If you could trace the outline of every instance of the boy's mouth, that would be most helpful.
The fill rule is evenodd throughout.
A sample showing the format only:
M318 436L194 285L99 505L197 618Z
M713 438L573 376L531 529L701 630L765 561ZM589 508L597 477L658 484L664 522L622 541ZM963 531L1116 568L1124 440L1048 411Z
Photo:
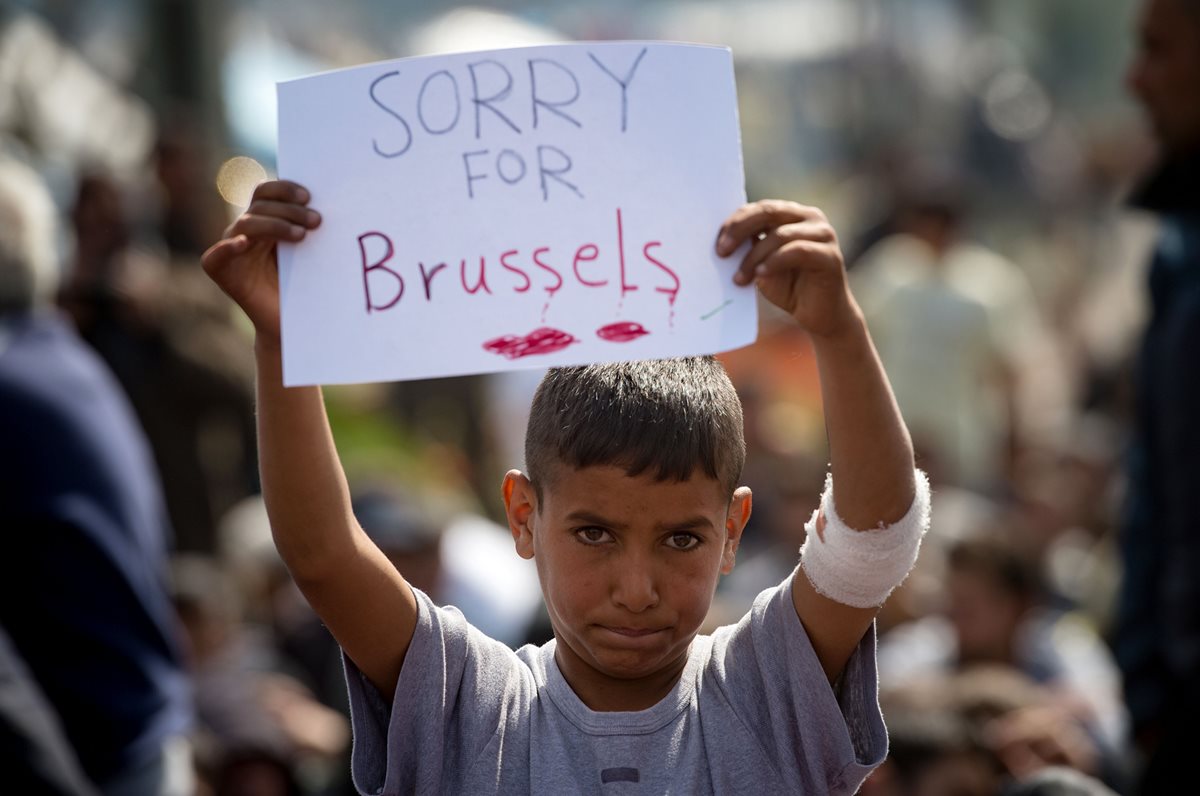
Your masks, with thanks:
M652 635L656 633L662 632L663 628L642 628L626 627L604 626L600 626L607 631L626 637L637 638Z

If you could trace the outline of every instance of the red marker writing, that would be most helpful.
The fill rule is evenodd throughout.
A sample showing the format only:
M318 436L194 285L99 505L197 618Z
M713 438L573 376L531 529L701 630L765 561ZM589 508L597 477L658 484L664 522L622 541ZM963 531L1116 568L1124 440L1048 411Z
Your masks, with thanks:
M535 330L524 336L514 335L506 335L484 342L483 347L487 350L513 360L532 355L553 353L580 341L568 332L548 327L544 327Z
M648 330L639 323L630 321L617 322L600 327L596 332L597 336L604 340L612 342L628 342L649 334Z

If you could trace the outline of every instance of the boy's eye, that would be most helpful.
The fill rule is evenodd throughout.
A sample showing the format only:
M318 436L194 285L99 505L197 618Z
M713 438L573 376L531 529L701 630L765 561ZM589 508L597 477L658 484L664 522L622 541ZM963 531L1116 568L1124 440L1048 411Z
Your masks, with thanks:
M608 531L602 528L594 527L586 527L575 530L576 535L583 543L595 545L601 544L609 540L610 536Z
M690 550L701 544L701 539L694 534L685 532L679 532L671 535L668 539L668 545L672 548L678 550Z

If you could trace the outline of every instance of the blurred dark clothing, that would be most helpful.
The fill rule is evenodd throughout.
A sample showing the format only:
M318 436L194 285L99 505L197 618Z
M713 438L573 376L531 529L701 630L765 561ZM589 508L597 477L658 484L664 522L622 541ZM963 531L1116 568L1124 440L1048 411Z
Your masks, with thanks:
M160 271L148 280L156 285L151 298L138 300L103 280L91 283L71 282L63 296L63 303L74 319L83 339L95 349L125 390L151 447L162 485L177 551L216 553L215 529L220 516L239 500L258 489L252 401L253 389L251 350L230 320L228 303L196 268L191 274L175 266L157 265Z
M144 765L162 753L164 740L187 731L191 722L190 689L181 661L179 628L166 589L167 523L158 480L146 443L122 391L102 363L59 316L46 313L0 319L0 508L3 512L4 553L0 557L0 622L58 714L88 776L100 785Z
M196 237L185 251L175 252L173 239L160 240L168 233L132 214L124 187L107 174L83 174L70 215L76 244L69 278L60 291L59 302L71 316L81 336L99 353L128 395L153 451L178 551L216 553L214 531L221 516L239 500L259 490L253 416L253 355L243 333L235 325L228 298L194 265L204 247ZM199 175L205 173L200 155L164 143L160 153L174 164L163 173L165 197L173 198L164 212L175 218L179 211L207 206L216 193L197 189Z
M0 769L3 773L4 785L17 793L42 794L49 796L93 796L97 792L84 775L75 753L64 734L57 714L30 673L5 632L0 625Z
M1129 463L1130 490L1121 539L1125 575L1120 596L1114 644L1125 679L1126 697L1137 734L1143 737L1167 734L1175 752L1193 746L1198 736L1195 719L1200 708L1200 190L1200 156L1167 162L1134 194L1133 205L1159 214L1163 228L1148 276L1153 315L1144 336L1135 378L1138 398L1135 434ZM1172 765L1191 767L1185 756L1178 756ZM1150 770L1166 761L1152 756Z

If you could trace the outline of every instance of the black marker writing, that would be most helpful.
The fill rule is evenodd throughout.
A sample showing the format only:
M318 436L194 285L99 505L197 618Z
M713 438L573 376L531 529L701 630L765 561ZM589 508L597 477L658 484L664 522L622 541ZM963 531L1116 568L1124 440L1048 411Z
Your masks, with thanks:
M435 135L442 135L455 128L461 116L461 102L457 80L448 70L443 69L432 73L423 80L418 96L417 105L418 118L424 130L428 133ZM426 93L432 81L439 76L443 76L449 80L453 93L453 99L454 115L448 124L440 128L432 128L426 119L425 106Z
M582 199L583 195L576 185L560 176L570 170L572 162L569 156L559 148L549 145L539 145L537 150L541 187L544 201L548 200L549 191L547 181L548 177L565 186ZM560 168L556 169L548 167L546 160L546 152L555 153L561 160Z
M544 108L579 128L583 125L577 120L560 109L571 104L580 98L581 89L578 80L572 71L558 62L546 59L528 59L528 64L531 88L532 112L532 125L537 130L539 123L539 107ZM573 88L573 94L568 98L557 101L552 101L538 95L537 64L545 64L555 67L570 78Z
M604 72L616 81L621 86L621 131L625 132L627 128L627 122L628 88L641 61L647 52L647 48L643 47L623 79L617 76L592 53L588 53L592 61Z
M385 104L377 95L376 90L378 85L385 80L399 75L399 71L392 71L381 76L372 81L369 88L369 94L373 102L390 115L399 121L404 129L406 140L404 144L400 149L387 152L381 149L377 141L372 138L372 144L375 152L384 158L394 158L404 154L411 147L413 140L412 131L406 120L397 112Z
M471 77L473 93L472 100L475 110L475 138L481 138L481 109L485 107L503 121L515 132L520 134L521 130L511 119L493 105L493 103L507 98L511 93L513 85L513 76L504 65L495 60L488 59L469 64L468 69ZM486 65L490 65L500 70L503 74L506 82L503 88L486 98L481 98L477 69Z

